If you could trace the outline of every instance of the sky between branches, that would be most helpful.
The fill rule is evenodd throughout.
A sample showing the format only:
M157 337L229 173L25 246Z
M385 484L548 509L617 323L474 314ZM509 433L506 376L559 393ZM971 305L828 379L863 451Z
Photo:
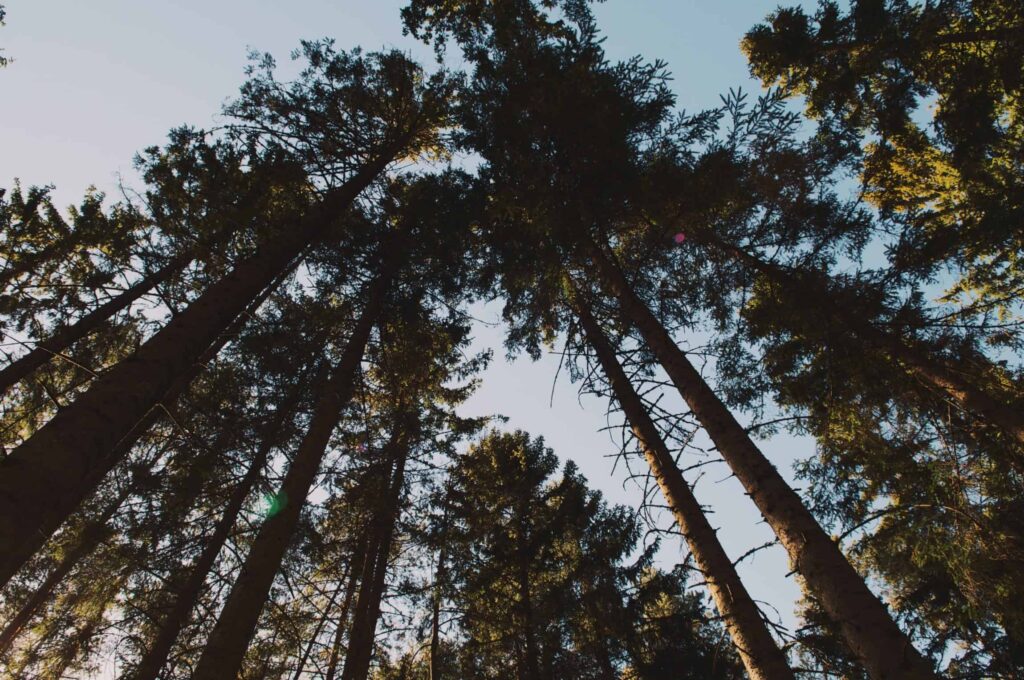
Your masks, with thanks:
M433 62L433 50L401 34L399 10L404 0L135 0L6 0L7 26L0 30L0 45L14 62L0 73L0 186L9 187L17 177L24 185L53 184L58 205L76 202L90 184L117 199L119 178L137 186L131 164L133 155L146 146L162 143L169 128L182 124L211 128L219 123L218 109L241 85L248 48L272 53L287 73L287 55L304 38L334 37L343 50L359 44L368 50L395 46L428 65ZM755 96L761 88L749 78L738 44L742 34L774 8L778 0L609 0L595 8L610 59L636 55L668 61L680 107L693 111L718 105L720 93L740 86ZM508 426L541 435L560 457L574 459L588 479L612 501L634 505L641 499L637 486L626 483L621 465L613 474L611 455L617 448L606 431L605 403L593 398L577 399L576 389L563 372L552 390L559 360L554 354L533 363L524 357L510 365L503 358L500 327L477 324L477 345L495 347L495 360L483 377L483 386L465 408L467 414L500 413L509 417ZM740 488L721 465L708 468L696 494L713 508L712 521L732 558L770 539L770 532ZM782 550L775 547L745 562L739 569L753 596L777 609L787 625L793 626L792 608L798 593ZM766 454L790 479L793 460L811 455L811 443L780 435L763 444ZM667 566L684 555L678 541L669 541L661 556ZM473 308L488 322L499 319L500 305Z

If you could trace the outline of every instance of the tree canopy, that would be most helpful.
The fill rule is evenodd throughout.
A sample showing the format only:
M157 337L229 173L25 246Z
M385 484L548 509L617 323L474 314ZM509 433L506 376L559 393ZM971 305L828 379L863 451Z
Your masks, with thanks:
M115 200L93 189L68 209L55 204L54 187L10 185L0 201L0 672L10 678L97 677L107 659L124 679L229 678L609 680L851 678L1016 678L1024 674L1024 373L1020 362L1024 172L1024 9L1009 0L855 0L777 9L744 36L741 48L765 90L756 98L722 84L722 100L695 114L680 111L665 62L609 58L591 3L585 0L411 0L395 23L436 49L438 65L421 65L400 51L367 52L326 38L301 42L289 81L269 54L254 53L244 83L214 131L182 126L135 157L141 184ZM609 447L573 455L612 456L638 484L634 505L612 505L539 437L464 412L497 347L474 351L475 310L489 301L501 304L506 358L557 350L575 386L607 407ZM733 501L761 515L802 591L794 630L748 591L738 564L755 552L730 555L717 519L701 501L704 469L723 464L743 490ZM764 442L789 435L814 443L793 487L766 453Z

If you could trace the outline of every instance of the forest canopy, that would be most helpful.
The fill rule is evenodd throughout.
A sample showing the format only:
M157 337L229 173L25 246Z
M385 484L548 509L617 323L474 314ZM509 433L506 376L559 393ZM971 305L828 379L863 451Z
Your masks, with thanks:
M98 677L109 658L123 680L258 678L347 680L1008 679L1024 677L1024 309L1024 7L1010 0L854 0L778 7L737 44L764 90L755 98L722 84L723 98L694 113L679 107L668 64L642 56L613 60L589 0L409 0L394 24L436 51L436 64L323 38L302 41L288 70L257 52L213 130L181 125L134 158L141 188L113 197L93 189L63 209L50 185L0 187L0 670L4 679ZM613 457L638 486L633 505L612 504L540 437L464 411L496 352L535 359L554 351L576 389L606 407L610 448L584 454ZM743 490L732 499L766 524L801 590L794 628L750 592L737 565L754 553L732 554L697 485L709 464L721 465ZM771 443L795 437L814 445L792 484L768 452ZM487 303L501 308L503 346L478 349L475 310ZM661 546L680 546L669 564Z

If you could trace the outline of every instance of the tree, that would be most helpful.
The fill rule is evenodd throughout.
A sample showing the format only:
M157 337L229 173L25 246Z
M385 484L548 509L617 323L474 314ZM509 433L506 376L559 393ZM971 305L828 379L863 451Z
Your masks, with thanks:
M641 398L635 390L617 358L615 349L577 290L570 294L587 342L593 348L599 365L606 376L611 393L620 405L658 484L661 489L707 583L720 613L751 678L780 678L793 677L785 655L778 647L763 620L759 609L742 584L732 562L719 542L700 505L680 471Z
M663 65L632 62L615 68L605 63L592 21L575 3L577 32L556 40L533 28L530 18L539 14L490 12L473 20L480 22L466 52L476 69L461 119L466 130L465 143L483 155L487 164L480 174L494 186L495 222L516 224L516 229L494 229L504 259L494 265L505 277L500 283L508 301L505 318L515 323L511 343L528 345L557 332L565 317L559 284L564 268L574 266L594 272L604 293L616 301L622 321L637 332L716 445L790 555L795 570L840 625L849 645L875 676L935 677L932 669L812 515L675 342L671 334L648 307L611 253L619 242L615 227L642 219L633 207L642 194L645 167L658 168L658 159L683 156L689 125L692 137L708 127L705 119L675 121L666 114L673 100L664 85ZM434 30L449 30L443 23ZM535 88L543 80L543 93Z
M374 182L395 159L415 153L433 142L433 132L444 112L422 81L418 70L397 54L366 57L337 54L324 45L308 45L306 53L311 65L306 83L312 84L316 77L333 78L335 89L311 88L300 82L294 91L297 99L315 105L315 95L332 97L339 125L357 125L367 145L350 151L367 160L353 168L348 162L334 165L332 177L345 177L342 185L328 191L315 208L297 218L297 227L276 231L209 288L133 354L94 383L89 389L1 462L4 472L0 487L0 541L12 547L4 564L15 566L23 562L37 546L41 537L49 536L89 490L95 487L114 463L108 452L167 392L175 380L263 290L296 264L297 259L310 247L328 239L331 228L367 186ZM250 97L238 103L239 115L255 115L262 97L269 97L281 89L267 76L253 80L245 91ZM341 86L355 77L353 89Z
M900 232L893 245L892 263L925 279L950 265L956 274L948 283L947 298L971 307L1013 313L1020 290L1020 244L1011 225L1020 221L1020 173L1016 171L1021 135L1021 65L1024 60L1024 16L1016 2L943 1L920 4L902 0L855 1L845 13L836 3L821 3L812 17L799 8L780 8L748 33L743 44L754 75L766 83L781 83L787 92L805 97L809 116L819 120L823 134L846 139L849 163L860 170L863 187L876 207L899 224Z
M237 578L195 671L195 678L218 678L237 674L263 605L284 554L292 538L308 493L313 484L341 411L352 395L359 366L372 330L381 312L385 295L400 261L395 252L385 252L382 267L367 296L367 303L354 327L345 349L323 385L308 428L276 497L279 508L262 526L249 555Z
M6 11L4 7L0 4L0 26L6 25L5 24L4 20L6 16ZM0 68L6 67L10 62L10 58L0 55ZM0 50L1 53L4 50Z
M489 432L456 461L445 488L446 530L436 536L447 555L444 599L458 615L458 635L441 645L449 675L470 678L503 677L512 669L518 678L656 678L669 657L678 663L676 669L704 667L707 677L738 677L737 661L726 654L715 664L712 639L718 634L693 599L665 586L673 579L649 567L650 552L643 553L636 564L623 564L636 547L639 533L635 518L623 507L608 507L568 462L557 477L558 462L552 452L523 432L503 433ZM637 635L646 627L670 626L674 614L683 625L678 636L667 639ZM661 620L651 607L664 606ZM669 601L658 602L661 592Z

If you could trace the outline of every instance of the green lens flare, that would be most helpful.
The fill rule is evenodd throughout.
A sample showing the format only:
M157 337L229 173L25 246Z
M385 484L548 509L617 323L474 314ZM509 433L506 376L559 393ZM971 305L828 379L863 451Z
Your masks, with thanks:
M271 494L264 497L263 501L265 509L264 511L265 519L270 519L279 513L285 506L287 502L287 496L283 491L276 494Z

